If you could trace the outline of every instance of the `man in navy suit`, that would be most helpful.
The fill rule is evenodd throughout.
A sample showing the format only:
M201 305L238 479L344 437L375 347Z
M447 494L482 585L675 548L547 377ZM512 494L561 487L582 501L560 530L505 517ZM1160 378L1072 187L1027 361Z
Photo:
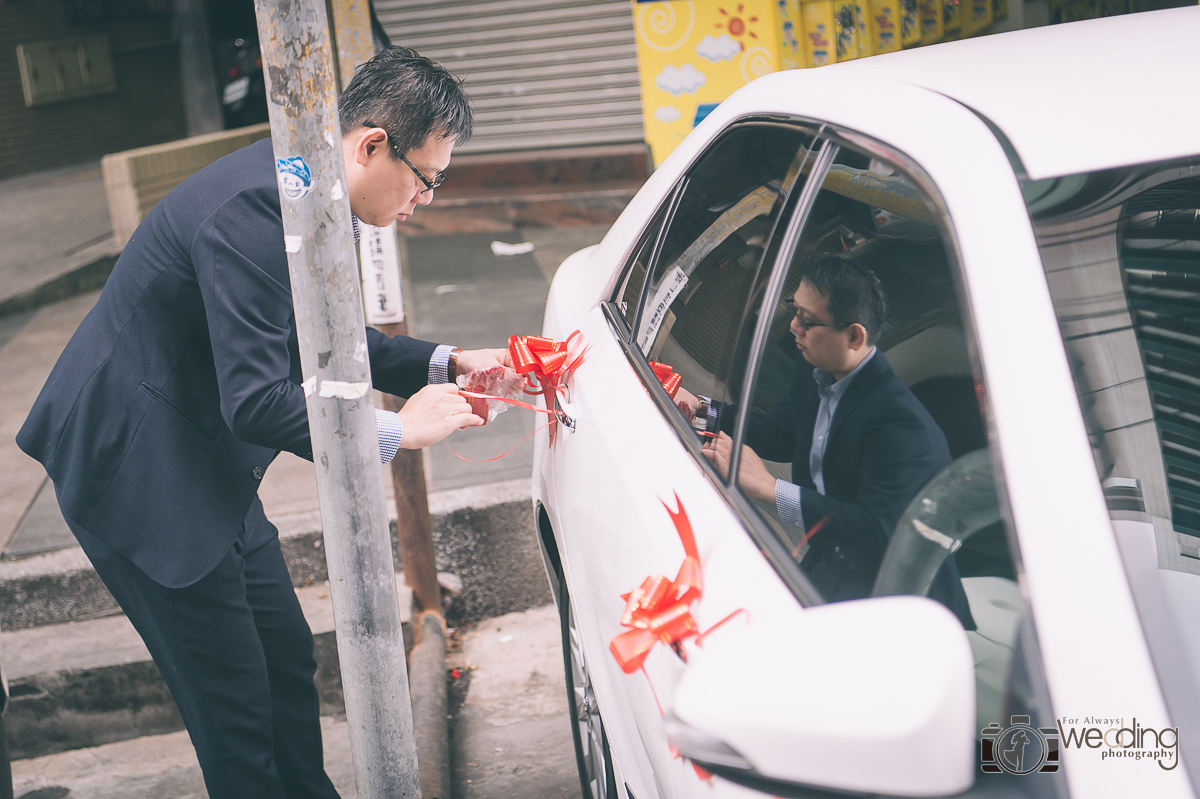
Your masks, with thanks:
M893 530L915 493L951 460L946 439L926 409L895 374L875 344L884 320L885 296L877 278L847 257L824 253L805 264L804 275L790 303L795 313L789 326L800 355L790 390L770 412L750 415L737 483L748 496L775 504L781 522L800 528L811 544L799 567L828 602L869 596ZM928 592L949 607L969 630L975 627L953 560L946 560ZM724 431L704 445L703 453L727 474L732 441ZM714 407L712 429L732 429L735 407ZM760 458L792 464L792 482L775 479Z
M272 526L256 493L265 470L281 449L312 458L280 208L280 188L295 192L305 170L275 160L270 140L263 140L213 163L180 185L149 213L127 245L95 306L65 349L17 438L20 447L47 467L67 524L146 643L175 698L196 750L210 797L336 797L323 766L312 637L299 606ZM391 48L361 67L342 96L339 107L349 200L355 218L380 227L405 218L430 201L456 144L469 138L473 117L459 80L439 65L404 48ZM367 330L373 385L384 392L410 397L400 414L376 411L382 460L439 441L456 429L481 423L454 387L455 373L502 364L505 350L466 350Z

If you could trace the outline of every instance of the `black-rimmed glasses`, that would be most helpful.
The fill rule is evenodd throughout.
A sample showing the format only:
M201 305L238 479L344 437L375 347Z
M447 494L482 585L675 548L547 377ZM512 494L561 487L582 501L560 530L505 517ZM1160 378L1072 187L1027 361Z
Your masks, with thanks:
M406 154L400 152L394 145L388 133L389 145L400 159L419 179L426 188L420 194L425 194L437 188L443 184L446 176L444 172L437 173L431 181L407 159ZM363 125L369 128L382 127L370 122L364 122Z
M405 155L396 151L399 157L421 181L426 187L420 194L424 194L437 188L444 183L445 177L445 172L439 172L431 181L407 159Z
M791 310L795 320L806 334L810 329L818 327L828 327L836 329L842 329L849 325L833 323L808 321L802 316L802 312L796 307L795 300L791 298L786 298L785 302Z

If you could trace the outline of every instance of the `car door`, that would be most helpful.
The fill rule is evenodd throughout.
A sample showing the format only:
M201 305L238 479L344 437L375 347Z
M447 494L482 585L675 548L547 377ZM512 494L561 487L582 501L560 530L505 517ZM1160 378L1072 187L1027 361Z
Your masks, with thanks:
M741 548L757 560L753 545L741 532L741 524L656 403L669 400L646 358L671 357L693 385L704 379L708 391L740 371L733 359L753 289L763 281L760 272L773 227L795 203L813 135L799 125L751 124L739 126L721 138L669 192L634 247L621 284L607 302L585 314L579 328L587 350L565 399L575 427L557 430L554 445L543 435L537 468L546 474L547 505L560 540L562 564L614 757L624 781L637 796L677 796L673 775L688 767L673 756L663 729L663 713L685 661L667 646L658 646L646 659L643 673L625 674L609 652L609 642L621 633L622 597L652 575L675 576L685 556L676 514L686 514L704 562L730 562L722 547ZM737 610L708 599L695 612L701 624ZM700 364L669 344L680 336L697 344L688 351L704 354ZM546 333L562 338L573 331L548 321ZM776 602L793 602L775 580Z

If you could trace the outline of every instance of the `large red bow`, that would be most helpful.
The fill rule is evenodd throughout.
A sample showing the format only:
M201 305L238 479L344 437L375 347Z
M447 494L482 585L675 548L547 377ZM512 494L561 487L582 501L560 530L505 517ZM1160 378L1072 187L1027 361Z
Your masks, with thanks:
M664 503L683 544L685 558L674 580L668 580L665 576L647 577L638 588L621 596L627 604L621 620L622 626L631 628L611 639L610 650L625 674L638 671L654 645L659 642L671 645L699 634L697 624L690 611L691 604L700 599L702 592L701 567L692 529L685 510L676 494L675 500L679 511L674 511Z
M556 395L561 392L573 371L582 363L585 352L580 331L576 329L562 342L539 336L524 336L512 335L509 340L509 351L514 369L526 378L528 384L527 393L543 395L547 409L553 411L548 429L550 444L554 443L557 421L561 415L570 424L574 424L564 413L556 408Z
M610 643L610 650L622 670L628 674L643 669L644 661L657 642L673 646L694 637L697 645L710 633L744 610L736 610L701 635L690 608L702 595L702 572L694 535L686 512L676 493L675 501L678 511L663 503L675 526L684 548L685 558L674 580L668 580L665 576L647 577L638 588L621 596L627 604L621 620L622 626L630 628L614 637ZM709 780L712 775L694 762L693 769L701 780ZM672 746L671 757L680 757L679 752Z

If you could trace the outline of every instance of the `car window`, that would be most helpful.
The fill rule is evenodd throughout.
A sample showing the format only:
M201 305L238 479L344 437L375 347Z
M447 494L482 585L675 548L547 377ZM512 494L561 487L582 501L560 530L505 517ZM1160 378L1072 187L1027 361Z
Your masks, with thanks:
M620 315L625 321L629 329L633 327L648 269L660 240L660 234L663 222L674 206L680 187L677 187L666 204L661 208L643 234L635 250L634 258L626 269L618 285L614 295L614 302Z
M1044 268L1091 441L1097 469L1138 613L1174 725L1185 727L1200 723L1200 628L1193 615L1200 600L1200 367L1200 168L1194 162L1181 164L1158 164L1026 183L1022 186L1034 224ZM1178 748L1200 788L1200 746L1183 738Z
M1018 583L1017 553L1011 545L993 472L1000 455L990 448L982 411L987 392L971 354L969 313L956 287L957 259L934 204L917 182L899 169L842 144L819 185L790 251L780 251L774 296L765 297L765 342L745 370L749 401L718 407L718 439L704 448L740 452L733 483L789 557L780 568L797 570L825 602L898 594L926 595L946 605L964 626L975 656L978 730L1008 728L1011 715L1026 714L1053 725L1048 706L1039 709L1031 695L1040 682L1031 627Z
M779 124L748 124L735 128L715 143L689 172L656 249L657 254L642 292L632 343L663 375L677 374L690 393L727 397L729 377L735 365L745 313L775 224L789 197L793 197L805 180L803 169L812 139L803 129ZM646 242L632 264L626 286L634 285L650 242Z

